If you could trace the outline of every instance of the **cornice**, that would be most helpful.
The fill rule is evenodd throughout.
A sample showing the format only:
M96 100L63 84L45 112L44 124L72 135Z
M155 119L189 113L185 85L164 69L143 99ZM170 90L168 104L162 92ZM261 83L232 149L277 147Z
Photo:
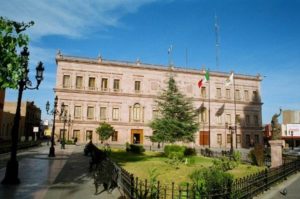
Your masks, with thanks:
M149 70L167 72L172 72L179 73L203 75L205 74L205 71L203 70L188 69L181 67L170 67L162 65L147 64L139 62L117 61L110 60L106 60L101 58L95 59L92 58L78 57L59 54L56 57L56 63L59 64L59 62L64 62L95 65L99 65L113 67L118 67L134 69ZM235 74L235 78L238 79L257 81L262 81L262 77L259 74L255 76L251 75L237 74ZM222 77L227 78L230 74L231 73L220 72L214 71L210 71L210 75L216 77Z

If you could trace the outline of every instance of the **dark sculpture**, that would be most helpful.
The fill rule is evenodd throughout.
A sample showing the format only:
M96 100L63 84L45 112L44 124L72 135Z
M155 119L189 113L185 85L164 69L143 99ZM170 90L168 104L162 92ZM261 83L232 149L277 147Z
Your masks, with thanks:
M273 140L277 140L281 138L281 126L278 122L278 118L281 114L282 113L282 109L280 107L280 111L279 114L274 114L272 118L271 124L272 130L272 135L271 139Z

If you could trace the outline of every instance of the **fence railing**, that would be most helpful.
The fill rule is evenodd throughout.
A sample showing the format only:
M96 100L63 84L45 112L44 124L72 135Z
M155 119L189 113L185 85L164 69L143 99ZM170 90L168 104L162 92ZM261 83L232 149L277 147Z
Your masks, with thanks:
M169 185L165 185L158 181L141 180L129 173L125 170L119 167L120 174L119 185L124 194L126 198L135 199L186 199L227 198L233 198L238 199L251 198L269 189L269 187L278 182L286 179L286 177L296 172L300 169L300 159L294 159L296 160L287 161L280 167L270 169L266 169L260 172L241 178L235 180L230 186L224 185L222 189L216 190L211 190L203 195L203 190L201 190L201 186L193 185L188 183L179 186L172 183Z

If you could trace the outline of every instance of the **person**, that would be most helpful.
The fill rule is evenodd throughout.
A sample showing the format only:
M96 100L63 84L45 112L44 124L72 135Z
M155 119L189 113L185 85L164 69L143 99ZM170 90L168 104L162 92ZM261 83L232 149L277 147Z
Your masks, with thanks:
M61 149L65 149L65 140L63 139L61 139Z
M77 141L77 137L75 137L74 139L74 143L76 146Z

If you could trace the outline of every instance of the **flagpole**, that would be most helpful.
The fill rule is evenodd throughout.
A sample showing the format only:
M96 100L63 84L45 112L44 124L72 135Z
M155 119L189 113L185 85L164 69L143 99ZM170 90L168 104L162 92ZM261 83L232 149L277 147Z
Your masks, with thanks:
M211 131L210 116L210 77L208 81L209 87L208 96L208 100L209 108L208 113L209 127L209 134L208 138L209 144L209 148L211 148L211 139L210 138L211 134L210 130Z
M234 115L235 121L234 119L235 123L235 138L236 136L235 140L236 144L236 149L237 147L237 130L236 115L236 98L235 83L235 75L233 78L234 95Z

